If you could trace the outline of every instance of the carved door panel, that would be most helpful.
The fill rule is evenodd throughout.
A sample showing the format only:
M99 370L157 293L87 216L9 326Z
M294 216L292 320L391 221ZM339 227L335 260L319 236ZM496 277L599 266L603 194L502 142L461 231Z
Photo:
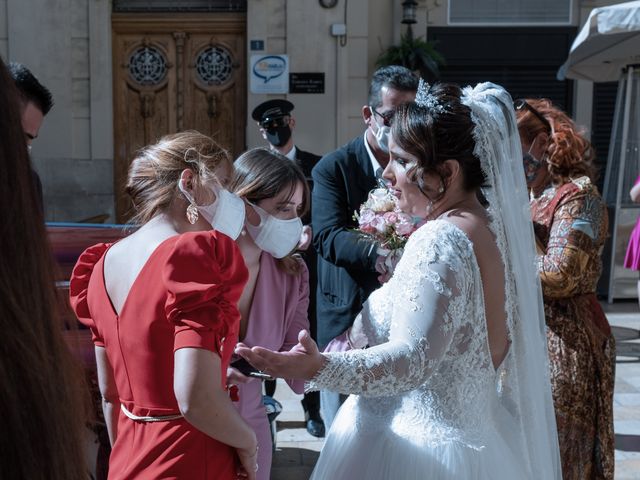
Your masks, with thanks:
M221 144L235 154L239 154L244 148L244 125L237 122L234 129L228 121L244 111L246 94L244 84L246 80L243 40L236 34L214 34L216 35L196 34L190 36L186 55L188 59L185 89L185 98L190 100L185 102L184 115L184 127L208 132Z
M245 149L244 133L246 102L245 19L237 14L188 14L156 15L112 14L113 45L114 135L114 187L117 221L125 221L130 215L130 203L124 192L128 168L137 150L167 134L190 129L195 129L213 137L235 156Z
M114 186L117 221L123 221L130 205L123 191L126 180L129 164L136 151L164 134L176 130L175 96L176 82L175 65L169 60L175 57L174 40L167 34L138 35L132 34L124 34L114 38Z

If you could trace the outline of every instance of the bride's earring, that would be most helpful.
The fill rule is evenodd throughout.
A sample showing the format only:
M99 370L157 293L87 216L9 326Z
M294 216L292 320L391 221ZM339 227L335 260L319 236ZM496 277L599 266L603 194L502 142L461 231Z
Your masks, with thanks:
M188 206L186 210L186 216L189 223L193 225L194 224L198 221L199 216L198 209L195 203L195 202L192 201Z
M437 191L439 193L437 194L442 194L444 191L444 185L441 183Z
M430 216L433 211L434 207L433 208L433 203L431 200L427 200L427 202L425 212L425 219L429 220L430 218Z

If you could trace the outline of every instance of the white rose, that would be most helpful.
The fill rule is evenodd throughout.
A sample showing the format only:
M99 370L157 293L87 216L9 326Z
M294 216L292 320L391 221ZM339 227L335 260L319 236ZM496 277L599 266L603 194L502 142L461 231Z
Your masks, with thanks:
M395 202L394 198L387 190L382 188L379 188L374 190L369 194L369 198L367 202L368 207L375 212L385 212L392 211L395 207Z

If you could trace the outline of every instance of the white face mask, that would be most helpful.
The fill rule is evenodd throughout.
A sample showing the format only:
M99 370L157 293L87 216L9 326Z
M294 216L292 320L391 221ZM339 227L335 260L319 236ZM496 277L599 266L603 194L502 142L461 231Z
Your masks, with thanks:
M236 195L218 186L212 188L216 196L216 200L211 204L207 205L197 205L198 211L202 214L203 218L209 222L214 230L218 231L226 235L235 240L239 235L244 225L245 215L245 205L243 200ZM180 180L178 186L180 190L190 203L194 203L193 197L186 190L183 186Z
M376 141L378 145L383 152L388 153L389 151L389 140L390 132L391 128L383 124L382 126L380 125L375 117L375 113L372 113L374 117L374 121L377 127L377 131L373 131ZM370 107L372 111L373 112L373 108Z
M271 215L257 205L251 204L260 217L260 224L255 226L246 221L246 229L258 247L264 251L268 252L275 258L282 258L294 250L300 240L303 226L301 220L297 217L293 219L285 220L279 219Z

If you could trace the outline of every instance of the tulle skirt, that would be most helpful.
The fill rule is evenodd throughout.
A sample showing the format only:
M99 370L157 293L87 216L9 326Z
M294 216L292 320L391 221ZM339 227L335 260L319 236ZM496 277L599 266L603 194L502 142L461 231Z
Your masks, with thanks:
M484 446L478 449L456 441L441 443L431 447L419 446L409 438L403 438L387 427L360 429L355 424L357 401L353 396L348 399L340 410L332 426L312 475L311 480L454 480L516 480L528 478L522 466L521 457L513 449L513 444L495 430Z

